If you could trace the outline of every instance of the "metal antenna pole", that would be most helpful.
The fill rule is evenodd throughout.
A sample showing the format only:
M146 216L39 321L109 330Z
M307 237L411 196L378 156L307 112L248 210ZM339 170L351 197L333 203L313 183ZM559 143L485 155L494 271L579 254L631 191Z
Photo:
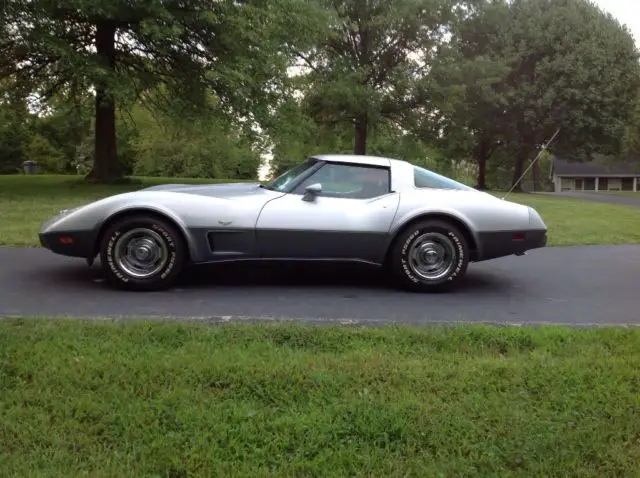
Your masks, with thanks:
M534 159L508 191L501 199L505 199L515 188L526 175L528 172L539 159L542 154L548 147L558 134L561 128L558 128L554 134L542 147L539 152Z

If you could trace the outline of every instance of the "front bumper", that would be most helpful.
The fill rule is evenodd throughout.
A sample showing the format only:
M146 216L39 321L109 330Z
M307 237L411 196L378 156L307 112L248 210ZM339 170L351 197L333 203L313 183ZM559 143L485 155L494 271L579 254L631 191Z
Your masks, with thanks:
M509 231L489 232L479 233L477 237L478 247L477 261L483 261L511 255L518 255L523 254L529 250L545 247L548 239L547 233L547 229L532 229L523 231Z
M55 253L67 256L87 258L94 257L95 253L95 245L96 236L93 231L69 231L67 232L53 232L39 233L39 239L41 245Z

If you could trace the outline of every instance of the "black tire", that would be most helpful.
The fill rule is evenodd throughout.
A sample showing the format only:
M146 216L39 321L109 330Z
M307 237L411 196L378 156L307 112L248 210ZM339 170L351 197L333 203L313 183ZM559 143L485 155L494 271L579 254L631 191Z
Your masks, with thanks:
M427 219L409 226L399 234L391 252L389 267L395 282L404 289L416 292L443 291L449 290L456 286L460 280L465 275L469 262L469 249L468 244L464 236L456 226L446 221L437 219L431 220ZM432 253L437 255L439 250L446 251L442 263L442 268L439 275L435 274L431 277L427 274L420 275L416 267L416 251L413 247L424 238L424 234L430 234L429 238L442 248L431 249Z
M141 291L163 290L172 286L180 275L187 261L187 249L181 234L172 224L167 221L152 216L138 215L131 215L118 220L107 229L101 240L100 247L100 258L105 277L109 284L121 289ZM161 255L153 270L147 270L148 275L143 277L135 275L134 265L131 261L130 255L123 255L123 245L122 240L126 240L129 234L133 237L138 234L148 241L143 246Z

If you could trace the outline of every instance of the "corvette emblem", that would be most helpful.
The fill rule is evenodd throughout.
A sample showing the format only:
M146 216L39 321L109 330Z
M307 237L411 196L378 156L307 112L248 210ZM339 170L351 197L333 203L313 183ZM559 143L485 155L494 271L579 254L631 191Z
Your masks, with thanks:
M218 221L219 224L225 226L227 226L231 224L233 222L231 221Z

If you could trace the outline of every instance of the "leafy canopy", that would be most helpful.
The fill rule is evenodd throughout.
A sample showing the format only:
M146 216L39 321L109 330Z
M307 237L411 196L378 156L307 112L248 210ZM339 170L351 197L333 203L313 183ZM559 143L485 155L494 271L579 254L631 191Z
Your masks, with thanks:
M383 119L401 123L406 112L424 105L428 100L423 80L436 53L436 47L441 44L453 15L454 0L315 0L327 18L329 29L317 31L313 47L306 51L298 51L299 67L308 70L305 97L309 110L316 121L327 124L348 124L355 128L355 153L365 154L367 131Z
M481 160L488 148L504 147L511 151L514 181L519 177L526 159L560 127L561 131L553 147L557 152L575 158L587 159L596 153L611 154L619 152L624 131L632 116L640 80L638 53L633 39L625 27L586 0L515 0L511 2L495 0L487 1L454 31L449 57L442 61L438 68L439 81L458 95L442 96L443 123L449 138L457 142L466 137L466 146L476 160Z
M192 107L194 114L210 103L204 100L211 91L215 94L218 107L235 119L243 117L249 121L258 120L279 90L278 81L285 75L287 42L295 42L296 31L290 24L305 3L292 0L217 1L209 0L145 0L134 2L123 0L4 0L2 31L0 42L0 76L13 78L17 87L26 93L36 93L46 100L55 96L72 98L78 90L96 92L95 160L100 176L117 176L116 163L115 111L117 106L131 105L136 99L150 100L158 95L144 95L149 91L165 91L167 95L153 106L163 107L177 99Z

